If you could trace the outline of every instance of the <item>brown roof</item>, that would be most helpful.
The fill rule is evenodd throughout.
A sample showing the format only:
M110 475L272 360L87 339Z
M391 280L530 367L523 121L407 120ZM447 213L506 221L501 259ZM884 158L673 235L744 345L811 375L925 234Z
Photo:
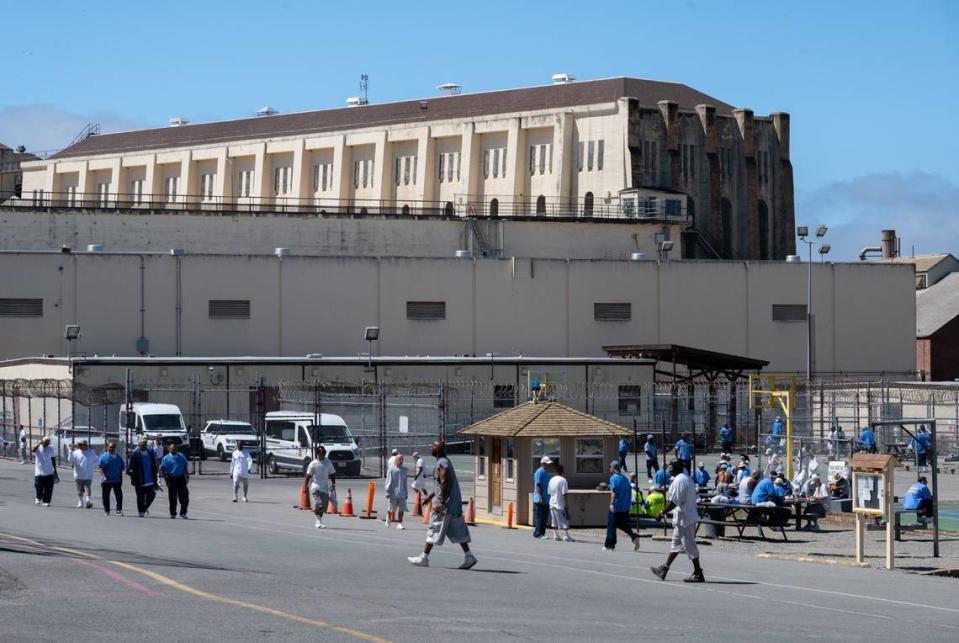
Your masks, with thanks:
M923 255L912 257L898 257L891 259L887 259L882 261L897 264L914 264L916 273L923 273L928 271L946 258L951 256L948 252L943 254Z
M722 114L729 114L734 107L682 84L631 78L620 77L607 79L451 96L439 96L423 99L244 119L92 136L62 150L51 158L56 159L99 154L118 153L296 135L397 124L484 116L522 111L575 106L614 101L622 97L636 97L645 105L654 105L661 100L672 100L684 109L692 109L698 104L711 104Z
M632 435L630 431L619 425L590 415L556 402L535 402L531 401L462 429L458 433L464 435L484 435L508 437L552 437L573 436L578 437Z

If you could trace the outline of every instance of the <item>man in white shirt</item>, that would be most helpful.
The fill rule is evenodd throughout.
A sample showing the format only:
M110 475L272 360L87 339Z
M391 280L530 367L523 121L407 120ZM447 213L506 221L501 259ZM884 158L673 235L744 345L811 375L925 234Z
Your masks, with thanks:
M250 475L251 457L245 443L240 442L236 446L231 457L230 473L233 483L233 498L232 502L238 502L238 495L240 486L242 486L243 492L242 498L244 503L248 501L247 497L248 489L248 483Z
M563 529L565 536L561 539L568 542L574 542L569 533L569 524L567 498L568 488L568 482L564 475L564 469L563 465L557 465L555 475L551 477L548 484L549 504L554 533L553 538L557 541L561 540L559 531Z
M36 495L35 504L49 507L52 499L52 494L55 481L57 479L55 451L48 436L44 436L42 440L33 449L35 456L35 485Z
M99 460L97 454L89 448L86 440L81 440L76 448L70 453L69 462L72 466L78 497L77 508L92 508L93 504L91 500L92 490L92 481L95 463Z
M391 452L391 455L387 462L387 469L392 466L394 466L396 458L399 453L398 449L393 448Z
M318 529L322 529L326 527L322 522L322 518L330 499L330 493L335 490L335 470L333 465L326 457L326 448L320 444L315 451L315 458L307 468L304 483L309 489L315 516L314 526Z
M425 467L424 460L416 450L410 455L414 462L414 480L412 484L413 489L419 492L425 496L427 489L427 477L425 471Z
M695 573L684 579L684 582L698 583L705 582L703 571L699 562L699 551L695 541L696 525L699 519L697 504L698 495L695 484L684 472L684 465L682 461L676 460L670 464L670 472L673 476L667 495L667 505L664 512L673 512L673 531L670 551L664 565L649 568L655 575L664 581L671 565L679 553L685 552L693 563Z
M391 517L397 522L396 529L401 530L405 529L402 523L404 514L408 511L406 500L407 496L407 472L402 454L396 454L393 466L388 469L385 486L385 490L388 503L388 516L385 521L386 526L390 527Z
M29 459L28 456L27 441L28 443L27 433L24 427L21 425L18 438L18 446L19 464L27 464Z

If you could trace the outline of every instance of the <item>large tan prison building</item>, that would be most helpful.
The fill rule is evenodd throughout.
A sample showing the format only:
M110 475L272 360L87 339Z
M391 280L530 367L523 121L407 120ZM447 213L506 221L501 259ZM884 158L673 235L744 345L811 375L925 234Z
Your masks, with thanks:
M354 355L368 351L363 328L377 325L381 330L376 355L516 355L601 357L606 345L671 343L768 360L768 371L805 371L807 265L787 262L659 261L584 259L298 256L72 252L44 252L0 252L0 359L67 353L64 325L80 324L83 337L73 348L88 355L232 356L241 355L304 356L308 354ZM915 305L913 268L905 264L813 264L814 364L817 373L895 373L904 378L915 369Z
M460 216L651 217L684 220L694 243L683 244L686 257L781 259L794 252L793 182L789 148L789 115L781 112L762 118L681 84L623 77L481 93L437 96L426 99L91 136L44 160L24 164L24 198L39 206L136 207L185 209L379 213L412 214L426 212Z

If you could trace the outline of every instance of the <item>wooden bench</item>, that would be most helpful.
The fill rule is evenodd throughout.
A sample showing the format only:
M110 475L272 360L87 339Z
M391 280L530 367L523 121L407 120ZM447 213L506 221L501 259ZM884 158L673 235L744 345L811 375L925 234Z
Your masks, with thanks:
M784 527L789 523L788 519L776 521L775 516L778 507L759 507L751 505L744 505L720 503L702 503L700 507L700 519L697 525L697 534L700 524L708 524L716 526L729 527L736 529L739 539L743 539L745 530L750 527L756 527L760 538L767 541L763 527L780 532L785 542L789 541ZM708 516L710 511L720 510L723 518L713 518ZM740 518L741 513L746 515Z
M927 526L917 522L917 524L903 526L901 523L901 516L904 514L916 514L918 519L919 510L913 509L893 509L894 521L894 525L895 541L902 541L901 532L905 530L906 531L925 529Z

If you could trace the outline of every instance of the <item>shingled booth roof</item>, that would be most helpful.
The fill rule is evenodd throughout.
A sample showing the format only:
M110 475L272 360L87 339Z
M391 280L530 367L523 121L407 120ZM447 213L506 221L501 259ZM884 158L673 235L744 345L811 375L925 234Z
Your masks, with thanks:
M514 408L473 424L457 432L462 435L477 435L507 437L583 437L632 435L632 432L619 425L593 416L556 402L535 402L531 401Z
M615 345L603 346L603 350L611 357L638 358L654 359L658 362L668 362L674 365L673 371L655 370L656 374L669 376L676 381L693 380L701 375L711 382L724 375L731 382L743 377L745 371L760 371L768 365L769 361L672 344L643 344L641 345ZM686 367L688 372L684 375L674 371L677 365Z
M228 143L246 140L315 134L345 130L451 119L472 118L524 111L573 107L615 101L623 97L636 97L643 106L655 107L660 99L676 102L680 109L693 110L697 104L714 105L717 114L730 115L734 107L711 96L680 83L621 77L515 89L462 94L453 96L434 96L423 99L232 120L91 136L55 154L52 159L102 154L130 153L148 150Z

